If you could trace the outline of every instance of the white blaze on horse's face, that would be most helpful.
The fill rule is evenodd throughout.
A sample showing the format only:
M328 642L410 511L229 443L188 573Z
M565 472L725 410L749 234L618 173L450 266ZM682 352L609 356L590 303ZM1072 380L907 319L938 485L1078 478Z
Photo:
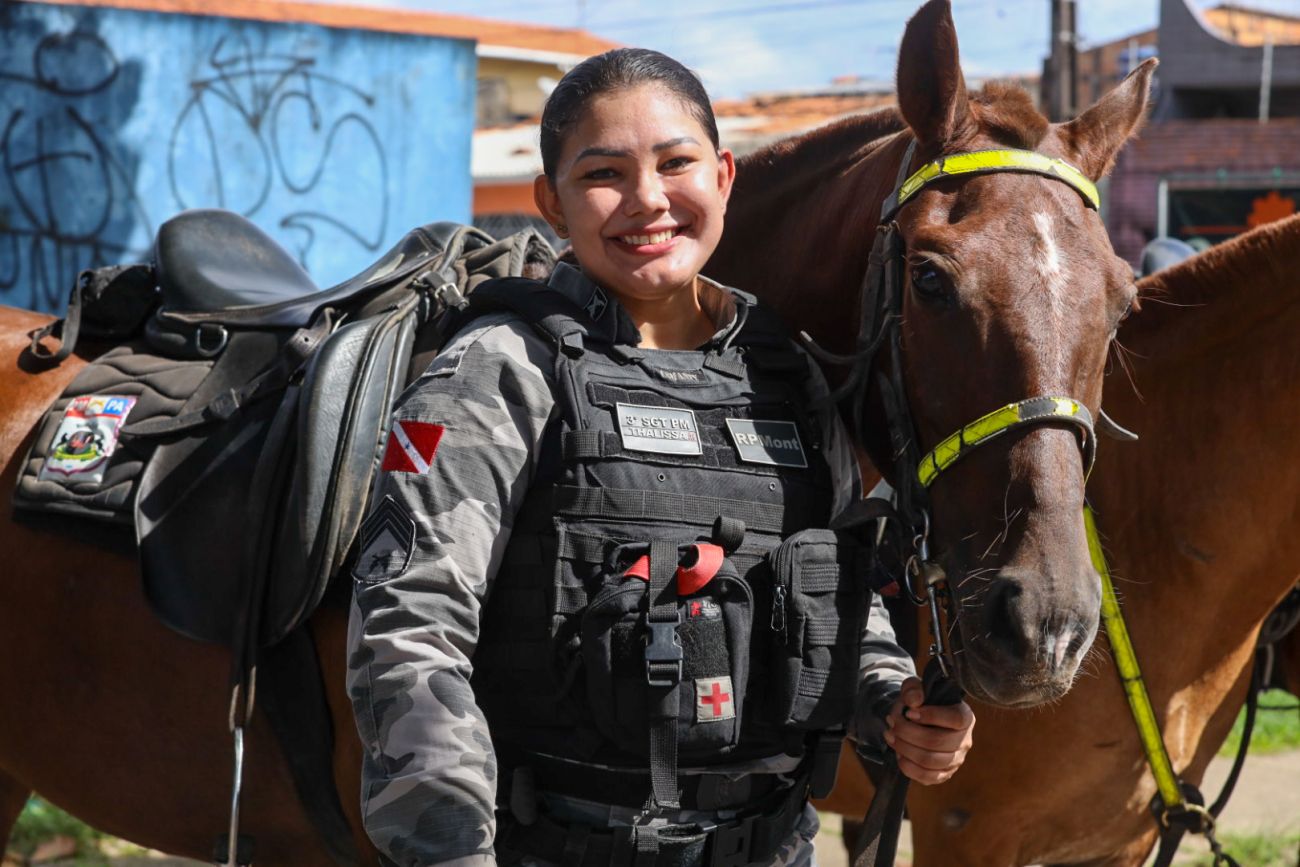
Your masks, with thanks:
M1056 241L1052 216L1044 211L1037 211L1032 216L1032 222L1035 232L1033 243L1033 265L1041 280L1052 335L1060 335L1064 333L1067 310L1066 293L1069 281L1069 271L1066 265L1065 258ZM1063 376L1067 360L1062 342L1056 340L1054 372L1057 376Z

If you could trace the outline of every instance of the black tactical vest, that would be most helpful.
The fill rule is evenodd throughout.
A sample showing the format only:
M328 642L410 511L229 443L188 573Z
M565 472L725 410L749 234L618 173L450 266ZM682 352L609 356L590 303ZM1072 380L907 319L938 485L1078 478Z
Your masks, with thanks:
M846 725L858 682L859 637L868 601L862 553L826 528L833 495L824 439L806 395L808 366L776 321L747 295L733 290L740 324L727 342L704 351L641 350L622 344L566 295L534 281L507 279L483 285L474 293L471 314L508 308L535 326L556 347L554 372L560 416L544 442L538 475L517 518L483 617L472 682L504 764L536 752L587 763L653 769L670 749L673 762L698 767L803 751L811 733Z

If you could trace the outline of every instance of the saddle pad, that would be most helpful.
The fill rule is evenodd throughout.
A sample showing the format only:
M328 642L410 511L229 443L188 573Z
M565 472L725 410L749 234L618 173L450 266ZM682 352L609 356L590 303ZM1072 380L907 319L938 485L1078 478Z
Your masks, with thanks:
M21 468L14 498L15 509L89 517L125 525L133 522L132 504L139 475L154 449L154 442L120 435L124 425L148 419L175 417L213 365L210 360L180 361L153 355L137 342L114 347L80 372L47 411Z

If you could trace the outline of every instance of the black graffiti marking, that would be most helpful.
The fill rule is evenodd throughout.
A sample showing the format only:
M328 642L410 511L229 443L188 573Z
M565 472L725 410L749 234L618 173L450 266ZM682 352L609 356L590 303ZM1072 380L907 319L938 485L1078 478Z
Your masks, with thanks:
M258 146L262 161L261 182L250 204L240 209L249 218L259 212L270 198L276 180L291 194L307 197L324 185L328 161L339 133L353 125L368 139L380 170L380 190L366 192L379 200L378 225L367 226L345 214L328 214L312 209L297 210L280 218L279 227L302 231L304 239L295 252L304 266L317 237L313 224L332 226L369 252L378 250L386 235L389 206L388 159L378 133L366 116L350 110L331 122L324 133L324 148L302 182L294 178L284 157L290 148L280 140L286 124L280 110L289 102L300 102L305 110L307 126L288 130L287 140L299 133L319 134L325 124L321 103L341 95L358 98L367 109L375 107L376 98L355 85L316 71L314 58L298 55L256 51L242 32L231 41L223 35L211 50L206 64L215 74L189 81L192 96L182 108L173 127L168 149L168 176L173 196L182 207L188 206L178 175L177 149L180 137L193 116L200 125L209 158L219 206L228 208L219 136L215 129L209 107L214 99L234 112Z
M97 33L74 32L69 34L50 34L39 40L33 53L32 64L34 74L28 75L0 70L0 81L12 81L35 86L49 94L61 96L83 96L101 92L111 86L120 71L120 65L110 48ZM56 74L47 70L50 54L57 50L71 46L74 50L83 44L91 50L102 54L106 69L101 78L76 87L61 84Z
M76 273L85 267L144 257L144 251L130 249L110 232L114 218L132 212L152 237L151 222L142 202L135 196L133 174L117 157L101 133L69 101L106 94L119 82L123 67L108 44L97 33L79 28L69 33L44 34L37 40L29 58L29 71L0 69L0 81L26 86L53 103L46 112L34 116L22 107L13 108L5 120L0 142L0 161L4 174L3 182L15 209L0 226L1 262L10 263L0 274L0 291L12 290L25 275L33 307L59 310ZM50 175L55 167L70 162L83 164L94 179L80 192L78 216L93 216L90 227L78 231L61 220L56 198ZM82 141L70 145L66 132L52 141L53 127L60 116ZM24 191L23 180L35 177L36 196ZM26 142L30 150L19 157L16 142ZM103 203L98 213L88 210L97 199Z
M124 87L123 65L105 39L80 25L72 32L40 35L28 57L27 68L0 69L0 82L30 88L51 102L34 115L30 104L10 110L0 135L0 182L14 201L13 213L0 212L0 294L28 283L32 307L60 310L75 274L83 268L145 258L149 251L129 248L125 241L139 225L151 241L155 226L135 189L133 161L141 157L114 140L115 129L96 129L84 113ZM347 183L327 166L338 136L348 128L361 133L377 161L380 190L357 191L379 203L378 218L306 208L291 211L279 220L280 227L301 235L295 251L304 266L321 226L330 226L368 251L377 251L385 238L390 205L388 157L368 113L378 104L374 95L346 81L318 71L311 56L255 50L244 31L218 39L206 61L209 73L189 81L191 96L176 116L167 157L167 172L174 199L167 211L187 206L177 175L183 169L176 152L176 138L193 113L208 149L219 207L226 204L229 169L222 163L221 131L215 128L210 110L214 100L236 113L259 148L263 178L244 214L250 217L266 205L277 182L292 196L308 199L331 182ZM299 131L324 137L321 153L300 178L291 174L288 157L295 130L279 109L290 102L305 107L306 126ZM56 196L69 192L55 188L55 166L77 163L87 177L73 225L58 212ZM325 106L336 111L350 99L357 101L356 108L328 121ZM55 123L66 127L55 135Z

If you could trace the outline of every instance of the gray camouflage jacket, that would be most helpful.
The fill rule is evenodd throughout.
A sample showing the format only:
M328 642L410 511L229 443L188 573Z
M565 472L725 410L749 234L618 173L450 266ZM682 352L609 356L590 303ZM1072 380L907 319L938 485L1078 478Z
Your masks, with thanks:
M469 684L482 613L518 510L533 479L544 434L557 417L551 346L527 324L510 314L493 314L476 320L454 338L397 402L393 426L362 537L349 630L348 687L365 753L361 791L365 829L388 863L403 865L495 865L494 849L497 766L488 727ZM885 609L876 599L862 635L858 711L850 729L862 743L877 742L883 726L879 717L914 664L897 645ZM830 408L821 429L831 432L825 449L837 482L835 512L861 495L857 465L845 428ZM736 322L729 294L712 283L701 301L720 327L714 340L724 338ZM549 282L581 304L592 295L592 285L580 272L561 263ZM808 863L812 851L809 834L782 864ZM827 390L823 376L810 358L809 377L814 396ZM621 326L635 330L617 302L602 314L623 317Z

